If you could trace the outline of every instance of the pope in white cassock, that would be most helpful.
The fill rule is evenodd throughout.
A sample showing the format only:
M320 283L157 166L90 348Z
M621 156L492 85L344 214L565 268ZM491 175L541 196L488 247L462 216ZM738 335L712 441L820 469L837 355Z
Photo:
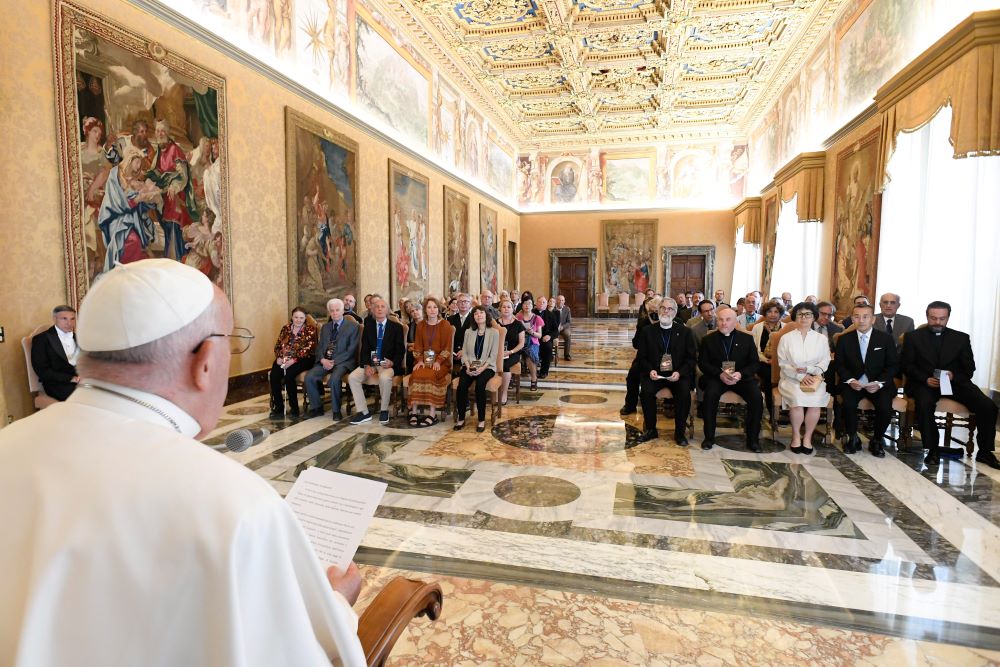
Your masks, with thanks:
M114 268L97 281L81 304L77 333L82 381L72 398L0 430L0 524L6 534L0 544L0 665L15 667L143 665L203 667L296 665L365 665L352 605L361 589L358 567L324 573L302 529L284 500L260 476L193 439L215 427L227 389L233 316L227 298L203 273L171 259L150 259Z

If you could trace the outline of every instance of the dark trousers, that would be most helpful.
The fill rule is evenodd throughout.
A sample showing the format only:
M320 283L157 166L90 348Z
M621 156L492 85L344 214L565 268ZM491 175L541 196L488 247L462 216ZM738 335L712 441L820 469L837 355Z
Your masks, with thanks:
M43 389L47 395L59 401L64 401L68 399L71 394L75 391L77 384L73 382L50 381L42 383Z
M471 376L463 369L460 376L459 385L456 397L457 413L457 421L464 421L470 385L475 384L476 404L479 422L485 421L486 409L486 384L495 374L493 370L488 368L476 376Z
M311 368L314 362L312 358L298 360L283 371L276 361L272 365L269 375L271 394L271 404L274 411L284 411L284 403L282 397L282 385L285 388L290 409L292 413L298 413L299 409L297 392L296 379L299 374Z
M548 374L553 355L553 342L550 337L550 341L540 341L539 348L540 366L539 373L542 375Z
M853 439L858 433L858 424L857 405L863 399L868 398L874 405L874 427L872 442L880 442L884 436L891 420L892 412L892 400L896 392L896 387L893 382L889 382L881 389L874 393L855 390L845 383L840 383L839 392L842 402L842 415L844 427L847 436Z
M570 348L571 344L571 335L569 327L567 325L559 334L559 338L563 341L562 345L564 360L570 361L571 352Z
M720 378L703 375L701 380L702 396L702 416L704 424L704 434L706 439L715 440L718 408L721 396L728 391L732 391L741 397L746 403L746 439L748 443L758 441L763 411L763 402L761 396L760 387L756 376L746 376L734 385L726 385Z
M316 364L307 374L304 383L308 398L310 410L322 410L323 380L328 372L320 364ZM331 392L331 409L333 413L341 412L342 381L345 375L349 373L352 369L345 365L335 365L330 372L327 382Z
M625 407L631 410L635 410L638 405L642 377L642 373L637 359L634 359L626 377L626 386Z
M650 379L647 374L641 381L641 399L643 414L644 430L651 430L656 429L657 413L657 404L656 393L663 388L669 388L673 394L675 419L675 433L679 437L684 436L691 405L691 385L689 379L683 376L674 382Z
M772 369L770 365L766 365L762 369L758 371L757 377L760 388L764 395L764 406L767 410L768 415L774 415L774 403L772 377Z
M979 388L970 382L953 380L952 385L953 394L950 398L964 405L976 415L977 435L977 442L981 452L994 452L994 441L996 433L997 407ZM916 416L924 447L931 451L937 451L939 444L939 434L934 419L934 411L936 403L940 397L940 390L924 385L907 385L908 391L914 399Z

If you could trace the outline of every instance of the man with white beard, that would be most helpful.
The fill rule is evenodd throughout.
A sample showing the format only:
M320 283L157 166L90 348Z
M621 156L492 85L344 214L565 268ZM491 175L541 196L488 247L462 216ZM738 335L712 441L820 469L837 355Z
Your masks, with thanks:
M693 385L696 356L694 337L690 329L674 317L677 313L677 304L672 298L664 298L659 305L657 326L646 326L640 337L637 356L641 373L641 385L640 398L643 410L644 430L639 440L645 442L659 437L656 425L657 414L656 395L660 389L670 388L675 406L675 438L678 446L687 446L688 442L685 431L691 405L690 391Z

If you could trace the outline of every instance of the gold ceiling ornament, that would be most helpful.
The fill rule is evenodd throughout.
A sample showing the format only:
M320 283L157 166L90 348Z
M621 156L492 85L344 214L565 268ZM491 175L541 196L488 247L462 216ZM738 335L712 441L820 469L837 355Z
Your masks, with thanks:
M577 149L603 145L732 139L746 136L832 22L839 9L850 0L460 0L370 0L392 14L471 101L481 107L519 151Z

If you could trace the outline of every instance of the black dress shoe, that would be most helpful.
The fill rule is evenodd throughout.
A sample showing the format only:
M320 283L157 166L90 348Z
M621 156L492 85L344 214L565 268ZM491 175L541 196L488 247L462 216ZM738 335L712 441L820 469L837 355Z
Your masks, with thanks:
M623 416L634 414L637 412L637 407L624 406L620 409L619 414Z
M678 435L680 436L675 436L676 444L681 447L688 447L689 443L688 439L683 435Z
M755 441L751 441L753 442L748 443L747 447L749 451L756 453L762 453L763 450L759 442Z
M930 466L935 466L939 465L940 461L939 454L935 451L928 451L927 455L925 456L924 461L925 465Z
M877 458L885 458L885 453L884 446L881 442L875 441L869 442L869 451L871 455Z
M282 411L272 411L269 415L269 419L280 419L284 418L284 412Z
M638 438L638 442L642 443L650 441L658 438L658 431L655 429L651 429L643 432Z
M799 454L803 453L803 448L800 446L789 446L789 451L795 454Z
M994 469L1000 469L1000 462L993 452L980 452L975 458L976 462L982 463Z
M861 451L861 444L860 440L857 435L849 438L844 447L844 452L850 454L857 453Z
M714 439L706 438L701 445L701 449L707 451L712 449L715 444Z

